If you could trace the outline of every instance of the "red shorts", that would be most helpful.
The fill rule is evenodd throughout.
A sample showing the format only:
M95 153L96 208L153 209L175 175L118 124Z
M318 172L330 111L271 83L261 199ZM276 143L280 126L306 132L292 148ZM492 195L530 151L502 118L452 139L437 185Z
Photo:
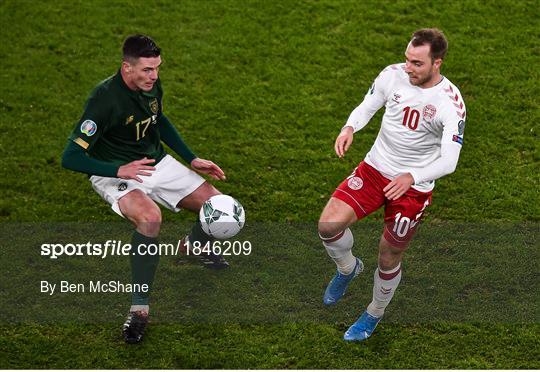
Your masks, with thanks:
M421 192L411 188L397 200L389 200L385 198L383 190L391 181L383 176L374 168L362 161L350 176L342 182L334 192L333 196L345 202L353 208L359 220L377 210L384 205L385 209L384 219L385 223L384 234L385 239L394 246L401 248L405 248L412 238L420 221L426 207L431 204L432 192Z

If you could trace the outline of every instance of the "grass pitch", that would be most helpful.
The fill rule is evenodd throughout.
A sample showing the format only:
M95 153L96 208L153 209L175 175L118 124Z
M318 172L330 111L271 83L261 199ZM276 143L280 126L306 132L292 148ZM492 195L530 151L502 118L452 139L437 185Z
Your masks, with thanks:
M35 306L39 315L47 301L23 275L36 279L52 266L39 255L35 239L59 237L58 221L79 221L83 230L97 222L119 221L92 189L85 176L61 169L60 154L92 86L118 69L121 44L126 35L138 32L151 34L163 49L162 81L165 92L164 110L196 153L221 165L229 179L215 186L241 200L256 230L264 223L305 225L272 246L272 239L220 277L191 266L174 266L165 259L158 275L153 322L144 345L124 346L118 334L126 299L112 298L109 312L105 296L99 304L106 322L16 321L4 315L0 328L0 368L539 368L538 237L539 208L538 109L539 12L536 1L451 2L245 1L203 2L13 1L0 2L0 32L4 46L0 108L0 154L2 158L0 217L2 237L2 303L20 317ZM327 311L317 306L333 267L312 235L316 220L331 192L368 151L378 131L381 113L359 134L346 158L339 161L333 153L333 140L352 109L360 102L372 81L386 65L402 61L406 44L414 29L431 26L443 28L451 45L442 72L461 89L468 111L465 141L457 172L437 182L433 205L428 209L423 234L408 252L403 282L388 310L388 318L367 343L350 345L341 341L342 333L369 302L370 272L353 288L343 306ZM212 309L205 301L213 287L219 295L238 288L238 297L261 313L280 302L291 306L274 312L271 321L242 322L242 317L206 318L194 323L197 313L188 309ZM379 230L380 214L374 214L359 231L355 250L373 264ZM62 261L53 270L67 269L71 275L99 268L99 262ZM164 212L164 220L177 225L181 235L193 215ZM477 317L443 317L453 300ZM34 237L19 230L21 222L49 227ZM417 322L407 319L404 309L420 311L423 304L430 313ZM454 234L428 235L439 226L460 227ZM472 299L487 299L484 318ZM433 298L426 283L440 285L441 292ZM308 273L309 280L294 279L297 272ZM292 292L279 292L281 284L291 284ZM285 257L301 269L287 268ZM505 313L497 313L497 299ZM178 318L173 312L178 302Z

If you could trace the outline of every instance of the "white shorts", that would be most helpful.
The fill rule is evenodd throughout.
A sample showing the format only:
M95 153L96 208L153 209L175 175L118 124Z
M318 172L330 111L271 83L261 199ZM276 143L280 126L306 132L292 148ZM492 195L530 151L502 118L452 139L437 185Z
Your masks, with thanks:
M179 162L170 155L166 155L155 167L155 169L150 176L138 176L144 181L141 183L135 180L127 180L116 178L97 176L91 176L90 180L95 191L106 201L110 204L113 210L121 216L124 217L120 210L118 202L125 195L131 191L137 189L143 192L156 202L175 212L181 209L176 207L180 200L189 195L202 185L205 181L202 177Z

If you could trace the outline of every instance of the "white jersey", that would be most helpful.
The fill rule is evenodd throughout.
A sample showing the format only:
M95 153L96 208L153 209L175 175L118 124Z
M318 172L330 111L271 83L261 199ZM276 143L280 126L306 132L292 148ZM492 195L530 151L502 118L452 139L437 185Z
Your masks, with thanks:
M407 172L411 173L415 182L412 188L424 192L431 191L434 186L434 180L454 171L458 160L463 138L466 115L465 105L457 87L443 76L442 81L433 87L424 89L410 84L408 75L404 70L406 64L396 64L387 67L378 76L366 95L363 101L351 114L345 126L352 126L355 132L363 128L380 108L385 104L385 110L380 130L374 144L364 160L386 177L390 179Z

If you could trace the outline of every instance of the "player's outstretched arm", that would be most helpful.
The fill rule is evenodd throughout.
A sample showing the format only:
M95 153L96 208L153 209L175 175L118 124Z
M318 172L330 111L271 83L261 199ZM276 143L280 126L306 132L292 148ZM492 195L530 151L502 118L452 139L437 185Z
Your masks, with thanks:
M458 161L461 148L461 144L451 143L443 143L441 146L441 156L436 160L427 166L423 168L411 170L407 173L401 174L389 183L383 190L387 199L396 200L408 191L413 184L417 184L419 183L438 179L455 171Z
M351 126L345 126L340 133L336 139L335 144L335 151L338 157L342 158L348 150L353 142L354 130Z
M83 148L69 140L62 157L62 166L67 169L87 174L108 177L116 177L124 179L133 179L142 182L138 175L150 175L149 171L152 171L156 168L148 165L155 162L155 160L146 158L139 160L120 166L110 163L94 159L88 156Z
M191 165L192 169L199 173L204 174L211 176L214 180L225 180L226 178L224 173L222 169L217 165L211 161L199 158L196 158L191 161Z
M62 157L62 166L67 169L91 175L96 175L106 177L116 177L118 170L118 166L114 164L91 158L87 155L84 149L73 141L69 140L64 150Z

